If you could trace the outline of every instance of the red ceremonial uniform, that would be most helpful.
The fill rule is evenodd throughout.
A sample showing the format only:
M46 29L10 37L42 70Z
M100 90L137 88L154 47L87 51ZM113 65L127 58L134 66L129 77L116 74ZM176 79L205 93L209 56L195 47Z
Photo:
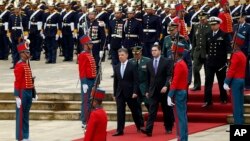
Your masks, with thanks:
M221 25L220 23L220 28L223 32L228 33L232 33L233 32L233 28L232 25L233 27L232 18L230 14L231 13L224 12L220 12L218 16L222 21Z
M85 136L84 139L84 141L106 141L107 131L106 133L107 125L107 116L105 111L101 108L94 109L91 113L88 123Z
M95 78L96 76L96 66L94 58L91 54L92 53L87 52L83 52L79 55L78 59L79 67L79 71L80 79L85 78Z
M186 63L185 64L184 60L180 60L175 64L174 69L173 75L174 74L171 84L170 89L171 90L186 90L188 85L188 69Z
M225 78L229 79L233 78L244 79L245 77L246 61L246 57L242 51L237 51L233 53L232 56L231 61L230 59L230 64L229 68L227 72L227 77Z
M32 89L34 86L32 80L32 75L31 70L27 63L22 61L21 61L17 63L14 70L15 77L15 81L14 84L15 90L19 90L18 91L22 89ZM16 92L15 95L16 96L18 96Z

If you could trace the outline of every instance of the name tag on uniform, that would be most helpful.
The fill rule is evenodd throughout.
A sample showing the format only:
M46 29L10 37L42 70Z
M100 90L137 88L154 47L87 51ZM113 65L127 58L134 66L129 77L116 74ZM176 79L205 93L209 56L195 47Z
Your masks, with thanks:
M222 39L224 38L221 37L217 38L217 40L224 40Z

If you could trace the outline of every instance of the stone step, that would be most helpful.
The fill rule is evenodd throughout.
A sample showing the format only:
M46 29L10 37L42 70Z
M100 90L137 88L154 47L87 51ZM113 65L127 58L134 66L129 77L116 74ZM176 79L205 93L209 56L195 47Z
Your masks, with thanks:
M61 111L80 111L81 105L81 101L36 101L32 103L31 110L44 110ZM0 110L14 110L16 105L15 101L5 100L0 100ZM116 102L112 101L104 101L103 104L104 109L108 111L116 111ZM142 110L146 112L147 111L144 105L142 105ZM127 105L126 107L126 111L130 111Z
M245 124L250 124L250 114L244 114L244 118ZM233 115L231 115L233 114L229 115L228 114L227 121L229 124L233 124L234 123L233 120L234 122Z
M79 101L81 100L81 96L80 93L38 93L39 100L42 101ZM14 98L13 93L7 92L1 92L0 95L0 100L13 100ZM110 93L107 93L105 97L104 101L111 101L113 100L112 96L114 96Z
M39 110L31 110L30 113L30 120L80 120L80 111L57 111ZM0 120L15 120L15 110L0 110ZM117 113L114 111L105 111L107 112L108 120L111 121L117 121ZM133 120L131 112L126 112L126 121L133 121Z

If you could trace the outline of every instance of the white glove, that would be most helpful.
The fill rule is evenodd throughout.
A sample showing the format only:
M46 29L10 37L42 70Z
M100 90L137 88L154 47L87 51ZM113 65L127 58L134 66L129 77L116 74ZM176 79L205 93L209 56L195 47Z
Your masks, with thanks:
M105 51L100 51L99 53L99 57L102 58L103 58L104 52Z
M55 40L58 40L59 39L59 35L56 35Z
M168 96L167 100L168 104L168 106L174 106L175 105L172 101L171 97Z
M28 44L30 44L30 40L28 39L25 40L26 44L30 45Z
M229 84L224 83L223 87L226 91L230 90L229 86L227 85Z
M27 40L28 38L28 36L24 36L24 40Z
M72 36L73 34L73 38L77 39L78 36L76 32L75 34L73 31Z
M21 103L22 103L20 98L18 97L16 97L16 102L17 108L20 108L21 107Z
M88 87L88 85L87 84L83 84L82 88L83 86L83 92L86 93L87 93Z
M37 94L35 98L32 98L32 101L37 101L38 100L38 96Z
M107 45L108 49L109 51L110 49L110 44Z

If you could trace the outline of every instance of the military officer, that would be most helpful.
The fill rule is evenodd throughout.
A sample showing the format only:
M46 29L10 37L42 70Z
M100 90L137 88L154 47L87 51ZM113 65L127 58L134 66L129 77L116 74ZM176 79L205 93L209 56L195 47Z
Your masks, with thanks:
M87 4L82 1L81 2L81 13L80 11L77 15L76 22L74 22L78 25L76 25L78 33L78 39L80 41L79 39L84 35L84 31L83 26L84 22L87 21ZM82 50L82 47L79 41L77 48L77 54L80 54Z
M206 59L206 67L205 82L205 86L204 105L201 106L203 107L207 107L211 105L212 105L212 90L214 78L215 73L216 74L219 85L220 95L220 100L222 104L226 104L228 99L226 91L223 89L223 85L226 74L227 58L227 52L225 51L230 44L230 41L229 41L226 33L221 30L220 29L220 25L222 21L220 18L216 17L210 17L209 22L211 26L212 31L211 31L207 34L206 43L206 48L207 52Z
M16 101L16 140L21 141L28 141L29 139L29 113L31 106L32 102L32 90L34 87L32 80L32 72L27 62L30 57L29 48L28 50L27 44L26 42L22 42L17 45L17 49L20 56L20 60L17 63L14 70L15 79L14 86L14 94ZM33 100L37 100L38 97L37 97L33 99Z
M230 13L232 17L233 21L233 24L237 24L238 22L238 20L240 16L241 12L241 7L244 6L240 4L240 0L234 0L234 5L230 6L229 10L230 8Z
M244 115L243 117L244 110L244 106L243 108L244 102L244 82L246 65L246 61L247 61L246 57L242 51L241 51L240 47L243 46L243 45L245 41L245 37L239 33L238 33L235 38L235 42L233 46L233 51L232 56L230 60L230 64L227 72L225 81L223 86L225 90L230 90L231 87L232 94L233 106L233 110L234 124L239 125L245 124L244 123Z
M250 71L249 67L250 53L250 46L249 48L250 42L250 26L247 22L246 24L246 14L244 11L242 14L242 17L240 17L239 22L240 26L239 24L238 34L239 33L243 36L244 36L245 41L243 45L241 46L240 47L241 51L244 53L247 58L246 64L245 87L246 90L250 90ZM237 29L237 25L238 27L237 23L234 27L235 30ZM238 31L236 31L234 31L236 32Z
M178 24L171 22L168 29L170 34L171 35L166 36L164 40L164 45L162 50L162 54L165 58L172 59L173 61L174 57L172 47L173 47L173 43L176 42L177 38L176 35L177 37L178 28ZM188 69L188 83L190 86L192 79L192 62L190 54L190 51L188 50L189 46L189 44L184 37L184 36L179 35L179 42L183 44L185 48L183 52L183 59L187 65Z
M219 6L218 8L218 4L217 6L214 0L208 0L209 11L208 9L207 14L210 16L208 17L214 16L218 16L218 15L220 11Z
M194 87L191 89L192 91L201 90L201 84L200 71L203 65L205 69L206 53L206 36L211 30L211 28L209 24L208 23L208 16L205 12L201 12L199 15L199 24L198 24L193 27L194 31L193 39L192 44L193 47L191 53L194 63L193 67L194 83Z
M184 52L185 45L181 43L174 44L174 45L172 49L177 52L175 56L175 62L173 72L173 77L172 81L170 85L170 91L169 91L167 100L168 106L173 106L176 104L176 108L175 117L177 117L177 121L179 122L176 122L177 130L177 134L178 140L183 141L188 141L188 137L187 114L187 97L188 77L188 70L187 66L185 62L182 58L183 50ZM172 102L172 98L175 97L175 104Z
M243 9L246 13L246 22L249 23L250 23L250 0L245 0L246 2L244 6L244 9Z
M8 25L9 17L11 13L10 12L8 9L4 10L4 5L5 7L3 0L0 0L0 60L8 60L9 51L9 47L8 43L9 41L7 37Z
M96 5L96 14L97 12L96 19L99 21L103 21L105 23L105 27L107 27L109 23L109 13L108 15L107 11L105 11L103 7L104 7L104 5L103 0L97 0Z
M98 66L100 58L100 55L98 54L103 54L103 49L106 43L105 27L105 23L96 19L96 14L97 14L94 8L90 8L87 16L89 20L88 21L84 23L84 31L85 35L89 35L92 40L93 44L93 48L92 52L96 62L97 67L97 71L99 70L99 66Z
M71 3L67 3L65 2L66 7L66 11L62 14L62 43L64 59L63 61L73 61L73 56L74 44L74 40L72 39L76 38L76 29L75 24L76 12L72 9L73 7L73 2Z
M147 70L146 65L151 59L147 57L142 56L142 48L141 46L137 46L132 48L132 52L134 56L134 58L131 58L129 61L133 63L136 67L136 69L138 76L138 97L139 95L138 100L139 107L138 109L140 114L141 120L139 121L142 121L141 125L143 128L144 123L143 120L141 104L143 102L149 112L149 101L146 97L145 95L146 91L147 78L144 76L147 76Z
M61 35L61 25L60 14L55 10L55 6L52 0L48 1L48 8L49 12L44 13L43 22L44 23L43 28L42 36L45 37L45 47L47 51L46 54L46 63L49 64L54 64L56 63L57 51L58 46L57 41L59 38L60 33Z
M141 45L142 41L142 25L141 21L135 18L135 12L133 8L131 7L129 7L127 11L127 17L129 17L125 20L124 29L124 36L125 36L123 40L123 46L128 50L128 54L129 54L128 58L132 58L133 57L132 50L131 48L135 46Z
M115 7L114 14L115 12L115 18L109 22L108 31L109 31L108 38L110 44L107 46L111 46L110 47L112 58L112 64L113 68L119 63L118 52L118 51L122 46L122 41L124 34L124 20L122 18L122 9L119 7Z
M35 0L32 0L31 10L28 12L29 16L29 26L28 24L29 32L29 38L30 42L31 56L32 56L31 60L35 60L39 62L42 49L41 50L42 42L42 38L40 34L40 33L42 29L43 13L44 13L42 9L37 8L37 4Z
M19 4L17 1L15 1L14 6L14 13L10 15L8 23L8 31L7 35L9 39L10 43L11 50L12 54L13 62L13 67L9 68L12 69L13 69L15 65L18 61L19 60L19 56L17 50L17 44L18 44L20 39L23 38L26 40L28 37L28 22L27 15L23 14L20 9Z
M90 118L89 119L86 133L84 137L84 141L106 141L107 139L107 121L108 123L107 115L105 111L102 106L102 102L105 97L105 91L99 88L94 92L93 91L92 96L91 100L93 101L92 104L92 110L90 114Z
M78 60L80 83L81 81L81 97L82 101L81 106L81 114L82 128L86 129L86 124L88 120L88 116L90 107L90 97L91 91L95 81L96 75L96 63L92 54L93 43L92 42L89 36L85 35L84 35L80 38L80 42L82 46L83 50L79 55Z
M146 3L146 8L145 6L146 14L143 18L143 55L147 57L151 58L152 54L151 53L151 49L154 44L159 44L161 29L161 18L158 16L154 14L155 7L154 6L152 3Z
M198 16L201 11L199 6L199 2L196 0L193 2L193 9L190 13L190 18L191 16L190 23L191 28L193 25L197 25L199 23L199 19Z

